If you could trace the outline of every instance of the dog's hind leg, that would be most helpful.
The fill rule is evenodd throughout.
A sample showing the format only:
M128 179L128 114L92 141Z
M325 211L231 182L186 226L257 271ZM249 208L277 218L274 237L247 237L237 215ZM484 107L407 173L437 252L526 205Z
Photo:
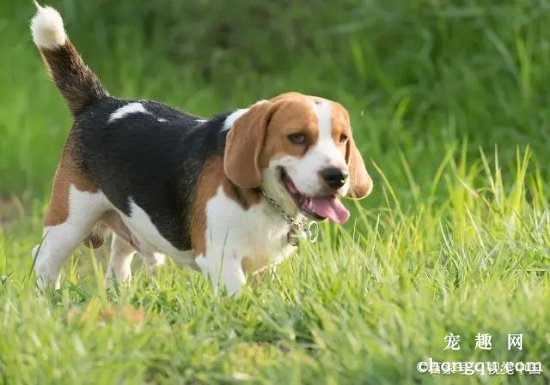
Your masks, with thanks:
M121 237L115 233L113 233L111 245L110 257L108 270L106 276L107 280L115 279L121 281L127 281L131 279L131 263L136 251L132 245Z
M58 169L53 186L52 196L45 221L42 243L34 247L32 255L34 259L34 264L37 275L39 287L43 288L52 284L58 289L60 285L60 273L61 267L77 246L88 237L98 219L103 213L108 205L106 198L90 181L69 162L69 157L65 154Z

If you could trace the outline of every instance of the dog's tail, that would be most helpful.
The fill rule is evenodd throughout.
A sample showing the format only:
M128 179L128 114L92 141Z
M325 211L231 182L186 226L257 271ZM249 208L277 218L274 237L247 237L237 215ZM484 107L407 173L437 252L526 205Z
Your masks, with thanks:
M85 64L66 34L60 14L54 9L50 7L43 7L36 3L37 11L31 22L32 39L39 49L51 75L61 93L67 101L70 110L73 116L77 116L89 106L109 96L107 91L98 78Z

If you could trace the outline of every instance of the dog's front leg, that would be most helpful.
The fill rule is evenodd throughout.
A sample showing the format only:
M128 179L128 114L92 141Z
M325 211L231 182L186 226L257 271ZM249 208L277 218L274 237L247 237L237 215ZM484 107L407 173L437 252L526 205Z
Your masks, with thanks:
M237 296L241 293L246 280L246 278L241 265L241 260L242 258L235 255L228 255L212 253L206 255L202 254L197 257L197 264L205 276L210 279L217 294L220 288L226 290L228 294Z

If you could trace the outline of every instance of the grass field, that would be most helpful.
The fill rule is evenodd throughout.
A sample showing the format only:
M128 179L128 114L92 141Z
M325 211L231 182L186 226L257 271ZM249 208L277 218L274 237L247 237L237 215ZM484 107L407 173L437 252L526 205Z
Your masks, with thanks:
M321 95L341 101L351 113L355 136L376 185L372 196L365 201L345 203L354 210L351 222L343 228L323 223L320 242L302 247L297 254L249 288L239 300L215 294L200 274L168 264L153 276L134 263L135 278L129 286L104 287L105 250L80 249L66 266L61 291L37 292L30 251L39 240L51 179L71 122L66 106L49 80L30 38L27 24L34 11L31 1L3 0L0 4L0 265L0 384L173 384L188 383L337 384L550 384L550 156L550 28L550 3L544 0L488 1L387 0L326 2L318 0L280 4L273 2L207 0L203 1L109 2L51 1L62 12L72 41L113 94L126 97L150 98L206 116L289 90ZM542 362L542 375L434 375L418 373L417 363L431 357L436 361ZM475 349L476 334L491 333L493 350ZM508 333L523 333L523 350L507 349ZM449 332L462 336L460 351L444 350Z

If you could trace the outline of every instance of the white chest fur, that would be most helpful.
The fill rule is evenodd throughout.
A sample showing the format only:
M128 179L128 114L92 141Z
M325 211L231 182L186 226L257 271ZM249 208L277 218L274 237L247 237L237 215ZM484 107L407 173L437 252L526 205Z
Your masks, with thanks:
M276 264L281 262L293 252L296 248L288 244L287 237L290 228L283 218L265 202L253 205L245 211L236 201L228 197L220 185L216 194L206 205L207 222L205 238L206 244L206 255L199 255L196 261L198 266L213 279L215 284L223 283L229 292L236 293L245 281L244 274L242 270L243 260L255 271L263 269L269 264Z

